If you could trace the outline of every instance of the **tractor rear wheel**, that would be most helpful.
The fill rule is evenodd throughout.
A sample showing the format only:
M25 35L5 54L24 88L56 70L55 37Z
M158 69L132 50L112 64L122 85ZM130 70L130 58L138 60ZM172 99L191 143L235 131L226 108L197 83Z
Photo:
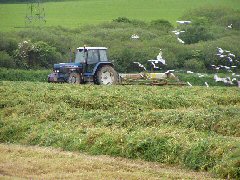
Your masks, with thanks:
M97 84L104 85L111 85L118 84L119 80L118 74L114 69L114 68L108 65L106 65L102 67L97 71L96 78L96 80Z
M68 83L73 84L80 84L81 80L80 78L80 74L78 73L72 73L69 75L68 82Z

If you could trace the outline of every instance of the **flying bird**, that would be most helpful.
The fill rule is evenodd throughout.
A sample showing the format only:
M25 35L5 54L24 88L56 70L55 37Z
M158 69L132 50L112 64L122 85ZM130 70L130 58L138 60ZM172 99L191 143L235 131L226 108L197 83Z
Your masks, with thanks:
M130 37L133 39L139 39L139 36L135 34L134 34Z
M236 57L235 56L235 55L231 53L229 53L228 56Z
M218 52L221 54L225 53L224 52L224 50L222 48L218 48Z
M232 29L232 24L231 24L227 26L227 28Z
M206 81L205 84L208 88L209 86L207 82Z
M154 69L159 69L158 65L157 67L156 65L153 61L151 63Z
M177 23L182 24L186 24L186 25L191 23L191 21L176 21Z
M178 41L183 44L185 43L182 39L178 38L177 39Z
M187 83L191 88L192 86L192 84L188 82Z
M134 62L132 63L138 64L139 67L144 69L146 72L146 69L143 65L138 62Z

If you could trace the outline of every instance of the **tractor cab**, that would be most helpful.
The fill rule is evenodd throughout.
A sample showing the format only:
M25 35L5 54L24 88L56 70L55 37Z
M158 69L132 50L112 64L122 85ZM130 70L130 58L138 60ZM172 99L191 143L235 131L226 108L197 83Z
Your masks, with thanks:
M118 75L116 71L114 70L113 65L109 60L108 62L107 52L107 48L105 47L87 47L83 46L85 47L78 47L75 56L75 62L73 63L66 63L54 64L54 72L48 76L48 81L51 82L63 82L74 83L79 84L77 83L93 82L96 84L117 84L118 82Z
M79 63L82 64L84 69L85 69L85 73L92 73L96 64L100 63L101 62L109 63L107 56L107 48L103 47L78 47L77 50L75 58L75 63Z

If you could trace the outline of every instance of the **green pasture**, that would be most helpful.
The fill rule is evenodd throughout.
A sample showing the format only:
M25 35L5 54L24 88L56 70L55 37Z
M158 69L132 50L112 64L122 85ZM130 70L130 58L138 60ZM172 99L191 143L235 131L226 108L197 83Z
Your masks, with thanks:
M183 13L191 9L203 6L217 6L230 7L236 9L240 9L240 2L237 0L179 0L153 0L149 1L141 0L81 0L78 1L76 0L74 1L46 2L43 4L45 11L47 21L46 26L62 26L71 28L75 28L80 26L84 24L96 24L107 21L110 21L115 18L124 16L133 19L138 19L148 21L159 19L164 19L168 20L173 23L181 17ZM27 10L27 6L26 3L11 3L9 4L5 3L0 5L0 31L6 31L17 30L21 29L25 27L25 18Z

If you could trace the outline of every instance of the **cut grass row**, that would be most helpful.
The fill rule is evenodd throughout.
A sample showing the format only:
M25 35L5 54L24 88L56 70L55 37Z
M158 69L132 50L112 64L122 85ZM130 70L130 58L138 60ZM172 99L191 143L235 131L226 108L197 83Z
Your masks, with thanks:
M196 170L205 170L213 172L216 176L239 178L240 147L239 140L239 124L240 96L238 88L217 87L213 88L199 87L159 87L137 86L106 86L55 84L31 82L3 82L0 87L1 96L0 105L1 109L0 134L0 142L4 142L57 147L67 150L85 152L93 154L101 154L153 161L170 164L176 164Z
M149 179L201 179L212 179L207 173L203 173L187 171L178 167L168 166L162 164L136 160L132 160L121 158L115 158L107 156L91 156L75 152L63 151L59 149L34 147L15 145L0 144L0 169L1 167L0 178L9 179L27 178L28 179Z
M77 1L49 2L43 4L45 9L46 19L47 21L46 26L61 26L65 27L74 28L78 27L84 24L97 24L103 22L110 21L115 18L124 16L133 19L140 19L145 21L149 21L159 19L164 19L168 20L173 23L180 17L182 16L184 12L192 8L196 8L202 6L216 6L216 4L219 6L230 7L236 9L240 9L240 5L238 0L211 0L205 1L191 0L193 1L185 0L180 0L176 1L172 0L153 0L149 1L139 0L104 0L100 1L96 0L82 1L81 0ZM0 31L8 31L17 30L25 27L25 18L27 11L27 4L0 4Z

